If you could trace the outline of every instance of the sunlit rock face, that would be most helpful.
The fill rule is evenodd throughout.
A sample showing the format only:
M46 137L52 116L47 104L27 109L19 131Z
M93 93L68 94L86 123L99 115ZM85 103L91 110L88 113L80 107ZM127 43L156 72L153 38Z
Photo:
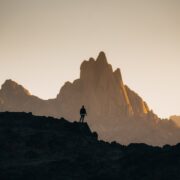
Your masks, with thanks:
M149 108L146 102L144 102L142 98L136 93L133 91L127 86L125 86L125 89L127 93L127 95L129 99L129 101L133 110L133 113L138 116L144 116L149 112Z
M170 119L179 127L180 127L180 116L174 115L169 117L171 118Z
M126 85L124 85L120 69L113 71L112 66L108 64L106 56L104 52L100 52L97 59L90 58L89 60L82 63L80 69L80 78L71 83L72 82L66 82L55 99L47 100L42 100L35 96L33 96L24 88L11 80L7 80L0 91L0 111L19 111L32 112L36 115L42 115L58 117L63 117L72 121L79 121L79 110L83 104L87 111L88 115L85 119L93 130L98 132L100 139L111 141L115 140L123 144L136 143L145 143L153 145L175 144L180 141L180 132L178 127L173 121L165 120L160 120L153 112L139 95L133 91Z

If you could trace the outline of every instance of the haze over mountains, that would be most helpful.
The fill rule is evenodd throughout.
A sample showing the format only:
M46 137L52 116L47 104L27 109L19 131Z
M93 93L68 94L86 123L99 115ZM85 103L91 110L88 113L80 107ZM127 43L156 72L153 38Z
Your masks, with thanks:
M108 63L104 52L100 52L96 60L91 57L88 61L84 61L81 65L80 72L80 78L76 80L72 83L68 82L64 84L56 98L48 100L44 100L32 95L22 86L11 80L7 80L2 86L0 93L0 111L20 111L31 112L36 115L42 115L58 117L63 117L72 121L79 120L79 109L83 104L87 109L88 115L87 119L88 123L93 130L98 132L100 138L106 140L111 141L115 140L123 144L127 144L135 142L138 143L142 142L153 145L175 144L180 141L180 130L174 122L170 120L162 120L155 114L151 111L147 104L138 94L133 91L126 85L124 85L120 69L113 71L112 66Z
M169 117L171 118L170 119L174 122L175 122L176 125L180 127L180 116L174 115Z

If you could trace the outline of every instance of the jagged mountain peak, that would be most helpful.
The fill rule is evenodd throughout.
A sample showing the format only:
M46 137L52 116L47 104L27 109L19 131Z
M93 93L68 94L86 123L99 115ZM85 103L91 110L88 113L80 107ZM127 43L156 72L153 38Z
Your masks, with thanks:
M111 65L109 64L108 63L105 53L101 51L96 59L95 61L95 59L91 57L87 62L87 60L83 61L82 65L81 63L80 71L81 69L80 78L82 78L83 79L90 76L94 76L98 77L106 74L109 75L113 73L113 70Z
M67 82L61 89L56 99L44 101L33 96L28 96L30 93L22 86L11 80L7 80L3 85L0 91L0 111L17 111L32 112L37 115L44 115L58 117L64 117L73 120L79 120L79 110L83 103L86 107L88 114L86 118L91 128L99 133L100 138L108 141L115 140L124 144L127 144L131 142L143 142L154 145L175 144L180 140L180 130L170 121L161 121L153 112L149 110L148 106L140 96L129 88L124 85L122 78L120 69L112 70L112 66L108 63L104 52L100 52L96 59L91 58L87 61L84 61L81 66L80 77L71 83Z
M19 94L23 94L28 96L31 95L30 92L21 85L20 85L16 82L10 79L9 79L5 81L1 88L1 92L5 93L6 94L17 94L15 95Z
M107 59L105 54L102 50L98 55L96 59L96 60L92 57L91 56L87 62L87 60L83 61L81 65L81 70L84 66L89 65L93 65L91 64L96 65L98 64L103 66L104 65L109 65L107 61Z
M97 62L101 64L102 65L107 65L108 64L105 52L101 51L98 56L97 58Z
M19 84L11 79L7 79L2 86L15 86Z
M118 81L122 82L122 76L121 72L119 68L118 68L114 71L114 75L117 80Z

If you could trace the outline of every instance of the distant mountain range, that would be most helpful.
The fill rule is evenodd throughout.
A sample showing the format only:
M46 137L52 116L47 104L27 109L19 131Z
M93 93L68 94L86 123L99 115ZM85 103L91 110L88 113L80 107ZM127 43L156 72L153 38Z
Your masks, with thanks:
M57 117L63 117L72 121L79 120L79 110L82 105L85 105L88 113L87 119L88 123L93 130L98 132L100 138L109 141L115 140L122 144L137 143L143 143L161 146L165 144L175 144L180 142L180 128L171 120L162 120L155 114L153 112L139 95L133 91L126 85L124 85L120 69L113 71L112 66L108 63L104 52L100 52L96 60L92 58L82 63L80 69L80 78L76 80L72 83L66 82L55 99L44 100L32 95L22 86L11 80L7 80L2 86L0 93L0 111L31 112L36 115L41 115Z

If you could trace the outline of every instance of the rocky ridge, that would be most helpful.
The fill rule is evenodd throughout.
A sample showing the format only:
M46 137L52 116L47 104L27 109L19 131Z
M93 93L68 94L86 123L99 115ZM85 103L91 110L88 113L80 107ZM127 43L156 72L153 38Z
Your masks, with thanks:
M7 80L0 91L0 111L31 112L36 115L43 115L57 117L63 117L72 121L79 119L79 110L82 105L85 105L88 113L87 120L91 129L98 132L100 139L111 141L115 140L123 144L136 143L144 143L161 146L165 144L177 144L180 140L180 132L178 126L172 121L166 120L162 120L149 108L147 104L138 94L131 90L128 86L124 84L121 73L119 68L113 71L112 66L108 64L106 56L104 52L100 52L96 60L92 58L82 63L80 69L80 78L71 83L72 82L66 82L55 99L46 100L42 100L37 97L32 95L24 88L11 80Z
M50 180L48 179L56 180L60 179L67 180L71 179L76 180L90 180L99 179L110 180L108 179L116 180L120 179L127 180L165 180L180 179L179 169L180 163L180 144L173 146L166 145L161 148L150 146L143 144L131 144L128 146L124 146L115 142L108 143L104 141L98 140L98 134L91 131L87 123L82 124L75 122L69 122L62 118L61 119L57 119L50 117L38 116L34 116L30 113L7 113L0 113L0 179L7 180L28 180L37 179Z

